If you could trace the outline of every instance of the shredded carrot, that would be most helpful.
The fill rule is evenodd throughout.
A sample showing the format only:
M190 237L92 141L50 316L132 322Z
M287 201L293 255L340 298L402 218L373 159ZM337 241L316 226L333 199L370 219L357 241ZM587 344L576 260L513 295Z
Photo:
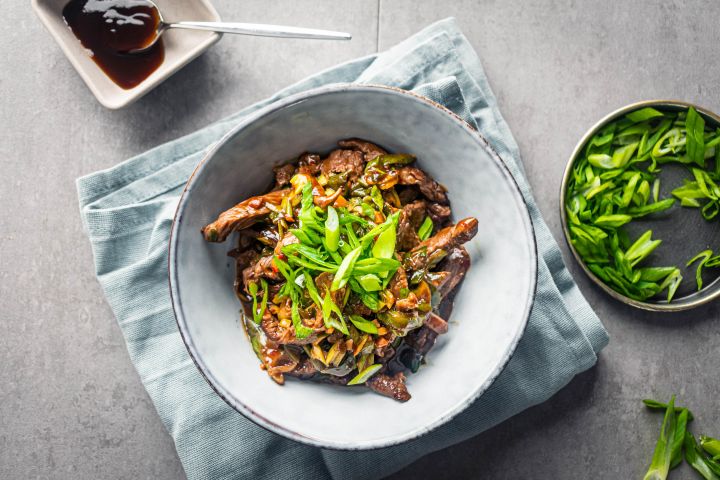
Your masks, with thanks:
M335 200L334 205L335 207L339 207L338 208L347 206L348 202L343 195L339 195L337 199Z
M363 335L358 343L358 345L354 348L353 353L354 356L357 356L363 348L367 341L369 337L368 335Z

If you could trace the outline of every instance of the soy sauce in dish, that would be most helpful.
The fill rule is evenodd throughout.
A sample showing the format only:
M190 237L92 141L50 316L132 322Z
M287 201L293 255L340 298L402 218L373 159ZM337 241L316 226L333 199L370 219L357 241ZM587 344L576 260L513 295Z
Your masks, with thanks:
M64 8L62 14L67 25L88 51L91 57L107 76L123 89L130 89L138 85L157 69L162 64L164 57L164 47L161 39L145 52L126 53L148 43L154 38L160 19L158 10L150 3L144 0L71 0Z

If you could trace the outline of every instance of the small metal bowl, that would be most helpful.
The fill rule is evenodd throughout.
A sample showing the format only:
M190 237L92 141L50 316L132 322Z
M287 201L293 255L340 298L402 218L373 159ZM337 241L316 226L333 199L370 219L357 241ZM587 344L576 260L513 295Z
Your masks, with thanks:
M648 100L627 105L607 115L588 130L578 143L571 155L564 173L560 191L560 211L565 239L573 255L584 271L597 285L614 298L628 305L645 310L661 312L674 312L691 309L708 303L720 297L720 271L699 291L692 291L695 284L695 264L683 271L684 279L674 299L669 303L663 299L652 299L645 301L634 300L611 288L589 270L570 240L567 214L565 208L566 193L574 164L589 140L608 123L632 111L646 107L652 107L662 111L676 111L685 110L692 106L705 119L706 124L715 128L720 128L720 116L706 109L687 102L672 100ZM653 229L653 237L662 239L665 246L669 243L670 248L665 248L665 255L659 261L656 253L654 264L684 266L688 260L705 248L720 249L720 221L706 222L698 212L674 206L669 212L650 219L637 220L628 225L631 235L636 236L649 227ZM688 178L688 172L682 173L682 167L668 164L662 167L671 171L669 179L677 182L668 182L664 174L661 183L661 197L666 198L672 189L680 186L682 178ZM673 183L672 188L667 187L667 183ZM638 232L633 232L633 227L638 228ZM667 243L665 237L670 237Z

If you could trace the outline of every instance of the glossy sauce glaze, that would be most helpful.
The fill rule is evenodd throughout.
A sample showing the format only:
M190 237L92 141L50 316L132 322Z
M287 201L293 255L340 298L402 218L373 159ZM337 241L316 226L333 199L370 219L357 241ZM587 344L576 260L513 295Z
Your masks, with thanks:
M152 4L144 0L71 0L64 8L62 14L67 25L88 51L95 62L117 85L124 89L130 89L138 85L157 69L162 64L164 57L164 49L162 39L146 51L135 53L126 52L146 46L154 39L160 20L159 12Z

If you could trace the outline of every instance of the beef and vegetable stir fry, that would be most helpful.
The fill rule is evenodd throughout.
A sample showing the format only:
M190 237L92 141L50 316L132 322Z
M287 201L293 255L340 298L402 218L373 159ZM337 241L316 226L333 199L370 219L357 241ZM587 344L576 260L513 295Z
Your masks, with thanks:
M286 376L328 383L346 385L364 384L374 391L403 402L411 398L404 383L406 371L416 372L438 335L446 332L454 294L470 265L469 256L463 245L477 234L477 219L470 217L453 224L446 189L414 164L415 157L408 154L391 154L369 142L353 139L344 141L325 158L306 152L296 162L274 168L276 182L271 192L250 198L221 214L218 219L201 230L207 242L223 242L234 230L239 232L239 245L229 253L237 262L236 292L245 307L244 323L262 367L276 383L283 384Z

